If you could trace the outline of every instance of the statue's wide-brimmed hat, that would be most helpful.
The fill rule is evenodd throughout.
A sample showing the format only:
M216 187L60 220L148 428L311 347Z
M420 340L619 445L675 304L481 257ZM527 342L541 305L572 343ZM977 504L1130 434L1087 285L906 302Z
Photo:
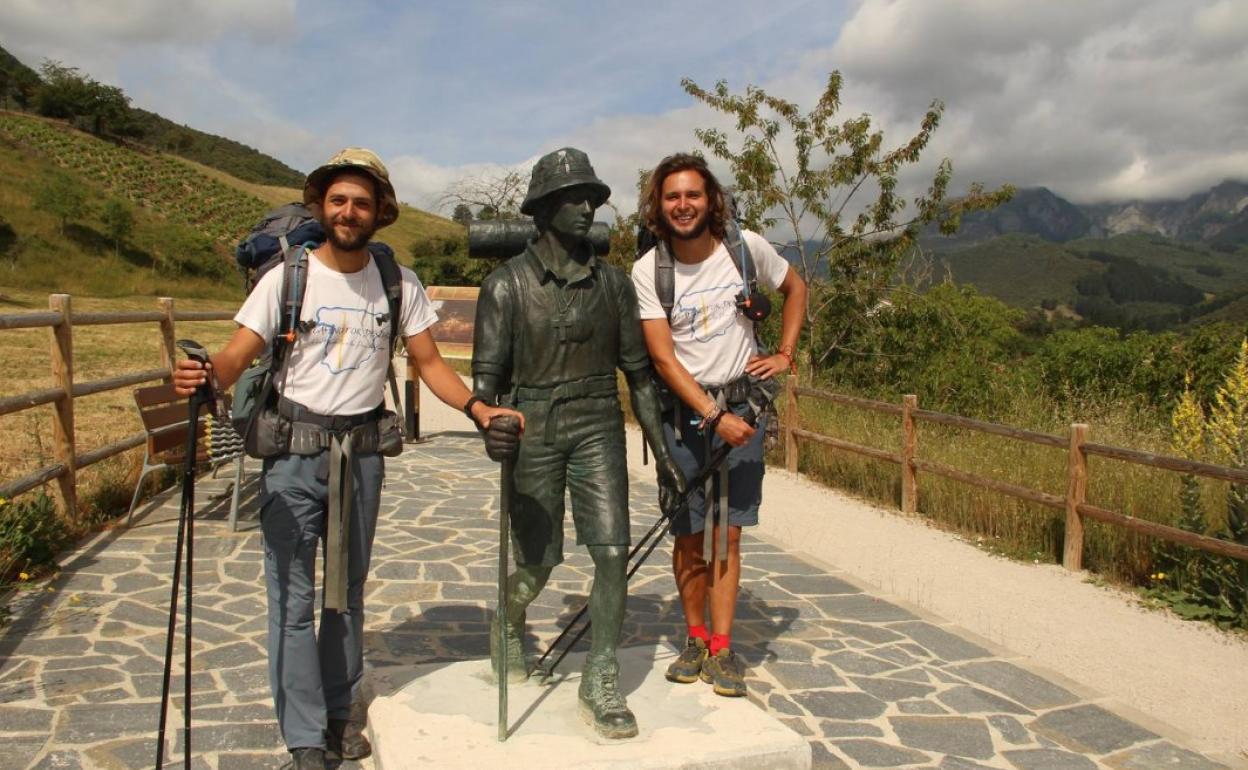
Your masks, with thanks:
M325 164L312 171L306 178L303 194L303 199L306 204L321 200L324 195L328 181L337 173L350 170L360 172L372 178L376 182L381 199L378 203L376 227L385 227L397 220L399 212L397 197L390 181L388 171L377 154L365 148L349 147L338 152Z
M594 207L601 206L610 196L610 188L597 177L586 153L578 149L567 147L542 156L534 166L527 194L520 208L522 214L531 216L535 213L537 201L560 190L576 186L588 186L594 190Z

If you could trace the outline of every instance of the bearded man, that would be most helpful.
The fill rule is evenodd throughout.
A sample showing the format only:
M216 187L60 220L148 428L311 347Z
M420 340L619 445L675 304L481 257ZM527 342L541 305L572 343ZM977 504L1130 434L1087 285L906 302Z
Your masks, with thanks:
M363 599L385 470L383 456L364 442L344 455L340 448L376 424L384 409L384 387L390 363L389 306L380 271L367 246L376 230L394 222L400 213L395 193L381 160L368 149L347 148L307 176L303 200L323 225L328 240L306 255L306 284L296 336L275 379L278 412L286 433L265 438L279 450L265 458L260 498L269 622L268 649L270 679L278 721L295 770L323 770L327 752L344 759L359 759L372 752L359 719L350 719L352 704L358 700L363 670ZM211 376L218 391L228 388L278 334L284 294L282 269L271 269L262 277L234 319L240 327L205 368L193 360L180 361L173 380L179 395L189 395ZM401 293L398 332L428 387L444 402L464 411L484 430L495 416L517 413L481 403L440 356L429 329L438 319L421 283L413 271L400 267ZM338 573L345 585L326 586L325 594L346 597L321 608L319 634L314 625L315 565L319 542L327 539L327 519L335 519L335 506L347 512L339 534L328 538L345 540L345 564Z

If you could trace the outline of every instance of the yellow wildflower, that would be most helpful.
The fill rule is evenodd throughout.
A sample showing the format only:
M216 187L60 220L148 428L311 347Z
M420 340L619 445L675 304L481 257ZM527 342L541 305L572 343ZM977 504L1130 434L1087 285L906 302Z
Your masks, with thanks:
M30 575L25 572L20 572L18 576L20 581L26 581L30 579Z
M1205 416L1201 407L1191 389L1192 374L1188 371L1185 375L1184 389L1171 417L1172 432L1171 447L1185 459L1200 460L1205 439L1204 434Z

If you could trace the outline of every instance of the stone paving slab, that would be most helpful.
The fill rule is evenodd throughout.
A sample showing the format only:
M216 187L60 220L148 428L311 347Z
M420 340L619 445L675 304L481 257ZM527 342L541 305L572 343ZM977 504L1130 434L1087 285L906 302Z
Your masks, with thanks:
M1227 767L1186 748L1181 737L1050 673L1036 671L935 617L862 589L853 576L786 553L774 544L748 534L734 646L750 666L749 699L809 741L815 768L884 767L1025 770L1045 768L1208 768ZM169 492L136 518L136 527L103 532L65 558L60 576L8 598L16 618L0 634L0 768L147 768L152 762L179 495ZM409 449L389 467L368 594L367 660L375 668L462 662L485 656L495 588L498 468L484 457L476 434L447 432ZM197 486L193 684L195 766L215 770L280 767L285 758L273 719L263 654L265 630L260 539L255 520L255 468L248 470L240 533L229 533L226 524L228 479L203 479ZM681 645L684 626L666 558L661 552L638 572L631 587L623 645ZM552 639L586 599L593 566L569 536L567 560L529 612L528 641L532 650ZM653 483L633 480L634 537L640 537L658 516ZM167 756L180 768L181 730L169 730ZM183 689L179 638L172 692ZM181 696L173 697L169 724L181 726ZM373 768L368 759L342 768Z

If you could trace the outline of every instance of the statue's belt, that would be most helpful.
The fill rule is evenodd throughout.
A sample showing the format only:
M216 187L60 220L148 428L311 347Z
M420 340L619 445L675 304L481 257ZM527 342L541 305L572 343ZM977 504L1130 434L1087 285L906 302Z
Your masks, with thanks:
M544 437L544 443L553 445L556 435L556 408L563 402L585 398L618 395L618 384L614 374L592 376L579 380L546 387L535 387L517 386L514 391L514 401L518 404L528 401L548 401L549 405L547 413Z

